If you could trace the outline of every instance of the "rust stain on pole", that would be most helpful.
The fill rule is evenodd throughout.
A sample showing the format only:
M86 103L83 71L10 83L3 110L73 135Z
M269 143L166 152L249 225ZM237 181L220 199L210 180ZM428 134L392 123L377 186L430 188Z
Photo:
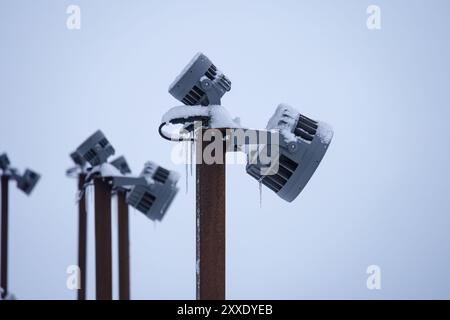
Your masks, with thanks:
M78 291L78 300L86 300L86 267L87 227L87 217L86 206L85 193L83 193L78 203L79 222L78 251L78 264L80 271L80 288ZM81 191L85 182L85 174L80 174L78 177L78 190Z
M107 180L102 178L94 178L95 198L95 226L96 270L96 300L112 300L112 256L111 233L111 187Z
M128 205L126 202L126 193L122 191L119 191L117 201L118 199L118 249L119 271L119 300L130 300L130 273L129 250L129 216Z
M9 175L2 175L1 178L1 283L0 285L3 290L2 298L5 298L8 293L8 282L7 284L8 276L8 193Z
M202 156L206 148L210 142L200 142L204 139L198 139L196 151L196 217L197 221L196 238L197 272L197 299L204 300L225 300L225 294L225 189L225 149L223 149L221 163L205 164L202 160ZM211 139L221 138L222 134L218 137ZM200 134L204 135L205 129Z

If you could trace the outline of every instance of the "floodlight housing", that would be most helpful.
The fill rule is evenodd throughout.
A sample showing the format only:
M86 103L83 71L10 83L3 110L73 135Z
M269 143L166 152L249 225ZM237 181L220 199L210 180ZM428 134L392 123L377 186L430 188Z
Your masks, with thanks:
M115 150L105 136L102 131L98 130L93 134L78 147L76 151L78 155L92 166L96 166L107 162L108 157L114 154Z
M70 155L71 158L76 165L80 167L84 167L86 165L86 161L80 154L75 151L76 152L72 152Z
M128 164L124 156L121 156L117 158L110 162L111 164L112 165L119 170L121 174L126 175L124 174L129 174L131 173L131 169L130 169Z
M27 168L23 175L18 177L17 180L17 187L21 190L28 195L32 192L37 183L40 178L39 174Z
M179 189L176 185L180 175L174 171L170 171L160 166L153 162L147 162L140 176L145 177L148 183L147 185L135 185L127 195L127 203L138 210L143 213L152 220L162 220L166 212Z
M220 100L223 95L231 89L231 81L220 71L216 67L209 58L202 53L197 53L187 66L183 70L179 76L174 81L169 88L169 93L178 100L187 105L201 105L205 106L210 105L220 105Z
M9 167L10 163L9 159L6 153L4 153L0 155L0 169L2 169L2 171L6 171Z
M333 132L330 126L323 122L313 120L301 114L297 111L289 106L281 103L267 125L267 129L271 130L275 129L280 131L278 166L278 173L271 175L261 175L262 167L257 163L246 164L246 172L273 191L284 200L291 202L298 196L314 173L326 152L333 136Z

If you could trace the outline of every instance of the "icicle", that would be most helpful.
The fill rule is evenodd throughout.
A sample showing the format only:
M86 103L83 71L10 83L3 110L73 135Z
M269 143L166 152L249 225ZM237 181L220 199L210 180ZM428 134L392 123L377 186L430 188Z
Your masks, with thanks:
M185 174L186 192L187 195L188 191L188 169L189 163L188 165L189 155L189 142L187 141L183 143L185 143Z
M259 203L261 209L262 207L262 180L259 180Z
M194 146L194 142L193 140L194 136L194 132L191 132L190 138L191 136L190 149L190 174L192 177L193 169L193 158Z

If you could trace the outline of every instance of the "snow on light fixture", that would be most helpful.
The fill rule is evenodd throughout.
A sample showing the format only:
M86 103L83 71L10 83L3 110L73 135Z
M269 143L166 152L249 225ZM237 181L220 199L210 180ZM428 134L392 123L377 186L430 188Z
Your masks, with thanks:
M179 179L179 174L174 171L170 171L160 166L153 162L147 162L140 176L146 179L147 183L146 185L137 185L133 186L127 196L127 203L132 206L144 214L152 220L162 220L162 219L178 191L177 182Z
M289 202L293 201L300 193L311 178L325 154L331 141L333 134L331 127L327 124L323 122L313 120L301 114L291 107L285 104L280 104L272 117L269 121L266 129L271 130L279 130L280 134L280 139L279 143L280 147L278 161L278 169L276 173L272 175L262 175L260 166L256 163L248 164L246 168L247 173L259 181L274 192L283 199Z

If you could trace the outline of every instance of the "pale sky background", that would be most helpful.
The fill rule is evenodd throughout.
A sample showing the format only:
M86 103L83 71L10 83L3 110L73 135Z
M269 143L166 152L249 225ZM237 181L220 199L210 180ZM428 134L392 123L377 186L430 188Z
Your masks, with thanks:
M75 198L76 181L65 177L65 171L71 164L68 154L97 129L103 130L120 155L124 154L136 174L149 159L181 173L180 191L165 219L156 225L138 212L131 211L131 261L132 299L195 299L195 179L191 176L187 195L184 186L184 166L171 163L170 155L173 144L158 137L157 130L162 114L179 103L166 92L170 83L196 52L203 51L232 80L232 89L221 102L248 127L264 127L280 101L288 103L306 115L332 124L336 134L322 163L301 195L292 203L285 202L265 188L260 209L257 182L245 173L244 165L227 167L227 299L450 298L450 248L449 146L450 2L444 0L336 1L186 1L0 0L0 152L6 151L16 168L31 167L43 176L30 198L12 186L10 200L10 290L20 299L75 299L76 293L66 288L66 267L76 263L77 221ZM366 7L372 3L381 6L382 30L371 31L366 28ZM71 31L66 28L66 7L72 3L81 6L81 30ZM93 221L90 213L88 296L94 298ZM366 268L373 264L381 266L382 290L368 290Z

